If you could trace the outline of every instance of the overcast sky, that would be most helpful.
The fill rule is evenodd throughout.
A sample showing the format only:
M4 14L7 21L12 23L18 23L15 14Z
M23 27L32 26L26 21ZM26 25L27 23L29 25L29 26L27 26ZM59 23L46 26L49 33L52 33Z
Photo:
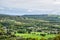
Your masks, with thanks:
M17 15L30 14L60 14L60 0L0 0L0 14L4 14Z

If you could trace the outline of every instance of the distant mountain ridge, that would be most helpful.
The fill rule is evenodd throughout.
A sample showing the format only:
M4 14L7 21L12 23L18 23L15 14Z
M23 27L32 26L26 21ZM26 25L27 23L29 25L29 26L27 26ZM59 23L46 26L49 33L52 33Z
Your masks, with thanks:
M38 19L49 21L51 21L60 22L60 15L50 15L46 14L38 15L21 15L23 16L19 15L21 16L17 15L12 15L0 14L0 18L4 17L2 18L8 17L15 20L16 17L16 19L21 18L27 18Z
M56 21L60 22L60 15L23 15L23 17L33 18L36 19L40 19L50 21Z

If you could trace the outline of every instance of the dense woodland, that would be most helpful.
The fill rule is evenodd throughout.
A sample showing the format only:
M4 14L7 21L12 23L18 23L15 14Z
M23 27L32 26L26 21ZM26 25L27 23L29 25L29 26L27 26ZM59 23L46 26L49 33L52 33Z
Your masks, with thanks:
M20 16L16 15L17 16L13 15L6 15L0 14L0 40L60 40L60 15L46 15L48 14L44 15L24 15ZM41 35L43 37L41 39L35 38L26 38L19 36L14 35L17 33L23 34L37 34L34 32L38 32L42 34L38 34L36 35ZM56 35L56 37L46 39L45 37L44 39L44 36L52 34ZM32 32L33 32L34 33L32 33ZM32 35L32 36L33 36L34 35Z

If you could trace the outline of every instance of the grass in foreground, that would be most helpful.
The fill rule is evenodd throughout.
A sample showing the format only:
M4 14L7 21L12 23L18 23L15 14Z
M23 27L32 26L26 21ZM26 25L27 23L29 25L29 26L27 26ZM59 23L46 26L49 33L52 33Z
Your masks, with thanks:
M56 37L56 35L54 34L47 34L44 36L39 35L42 33L39 34L38 32L33 33L35 34L31 33L30 34L26 33L22 34L23 33L17 33L14 35L19 36L25 38L36 38L40 39L43 38L47 38L45 39Z

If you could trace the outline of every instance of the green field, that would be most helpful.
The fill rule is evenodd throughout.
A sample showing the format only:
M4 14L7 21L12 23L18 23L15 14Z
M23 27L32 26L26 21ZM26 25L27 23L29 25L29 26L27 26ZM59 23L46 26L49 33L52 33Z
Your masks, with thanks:
M37 39L45 38L46 39L56 37L56 33L54 36L54 34L50 34L44 33L47 35L45 36L40 36L42 35L39 35L43 33L36 32L34 33L29 33L31 34L26 33L22 34L23 33L17 33L14 35L19 36L25 38L39 38Z

